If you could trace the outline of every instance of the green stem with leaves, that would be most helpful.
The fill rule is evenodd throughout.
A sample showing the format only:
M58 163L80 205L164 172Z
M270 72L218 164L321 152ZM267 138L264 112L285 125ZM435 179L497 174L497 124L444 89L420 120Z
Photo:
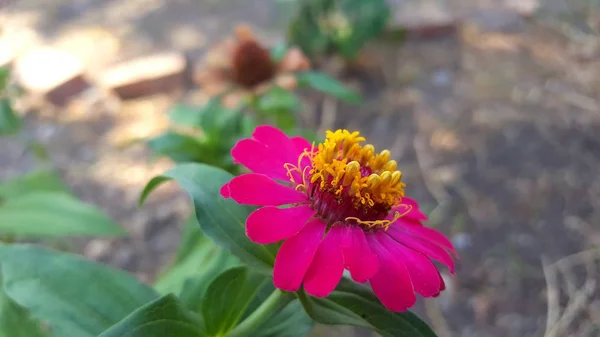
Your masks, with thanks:
M294 299L293 293L286 293L276 288L267 299L253 312L243 321L228 334L228 337L245 337L254 336L257 329L270 318L274 314L278 312Z

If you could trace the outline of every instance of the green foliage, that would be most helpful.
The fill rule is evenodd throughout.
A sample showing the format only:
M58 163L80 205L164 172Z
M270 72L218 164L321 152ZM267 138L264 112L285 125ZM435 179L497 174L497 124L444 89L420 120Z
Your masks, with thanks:
M163 155L168 157L175 162L206 162L214 165L217 154L215 152L216 149L212 149L205 144L199 137L195 137L190 135L182 134L173 131L169 131L152 139L148 142L148 146L153 150L156 155Z
M185 309L175 296L171 294L157 299L141 307L100 335L99 337L162 337L166 336L189 337L202 337L206 336L201 328L201 324L199 317Z
M268 320L264 323L260 330L256 333L255 337L303 337L308 336L313 327L313 322L303 309L299 301L294 301L286 306L284 309L276 313Z
M6 200L0 207L0 233L6 233L21 236L35 236L50 237L73 236L119 236L127 234L122 228L97 209L61 192L36 192Z
M282 61L288 49L287 45L283 43L280 43L271 48L271 56L272 60L276 63L278 63Z
M258 245L252 242L245 234L245 221L252 208L241 205L230 199L224 199L220 194L221 187L232 179L233 175L221 169L203 164L191 163L178 165L161 176L153 178L147 185L142 193L141 199L142 203L153 189L168 180L176 180L185 190L193 201L197 219L204 233L212 239L219 245L230 251L244 262L262 272L270 273L273 266L277 245Z
M204 235L201 230L196 218L193 214L185 225L182 237L174 264L167 270L163 272L155 284L155 289L163 294L172 293L180 294L180 297L185 304L193 310L197 309L196 306L200 304L204 291L213 278L222 271L237 264L237 260L227 251L213 243L211 239Z
M137 308L158 297L155 291L141 283L129 274L85 260L76 255L61 253L40 247L28 245L0 245L0 262L3 285L7 295L19 305L28 310L32 316L49 324L55 336L84 337L94 337L122 319Z
M334 292L326 298L314 298L307 295L303 292L299 292L299 298L308 314L319 323L331 325L350 325L367 328L377 332L384 337L435 337L436 335L428 325L411 312L395 313L388 311L375 296L370 289L355 283L344 277Z
M47 337L50 335L43 331L40 323L30 317L30 316L26 310L18 305L4 293L2 287L0 287L0 337Z
M51 237L74 236L121 236L127 233L103 213L95 208L71 196L69 189L53 171L35 171L0 184L0 233L21 236Z
M250 304L257 294L269 281L267 278L260 274L251 271L246 267L237 267L221 273L211 284L206 292L202 306L202 312L206 326L207 333L211 336L224 336L235 327Z
M286 132L293 131L296 127L297 123L296 116L301 106L301 103L299 99L295 94L277 86L273 86L267 93L257 98L255 107L257 111L266 122L274 125Z
M297 75L299 85L308 87L332 96L348 103L358 103L361 99L360 95L356 92L347 88L339 81L323 73L317 72L304 72Z
M178 105L172 108L168 115L175 126L192 130L196 135L186 134L173 130L167 132L148 141L148 145L156 155L166 156L177 163L191 162L204 163L222 168L231 172L235 172L237 168L232 162L229 153L235 142L243 136L246 129L246 117L242 111L242 106L236 109L228 109L221 105L220 98L216 97L210 100L202 107L194 107L183 105Z
M309 57L316 57L324 54L337 53L346 59L354 59L365 44L370 40L380 35L383 31L390 15L390 11L385 0L303 0L297 14L288 29L288 39L291 43L299 46Z
M10 75L10 71L9 68L5 67L0 67L0 94L7 87Z
M0 95L0 136L4 136L13 135L17 133L21 128L21 121L14 111L12 107L11 103L7 98L3 98Z
M35 192L58 192L69 193L71 192L68 186L64 184L56 172L48 170L38 170L15 178L4 182L0 183L0 199L10 199L23 196Z

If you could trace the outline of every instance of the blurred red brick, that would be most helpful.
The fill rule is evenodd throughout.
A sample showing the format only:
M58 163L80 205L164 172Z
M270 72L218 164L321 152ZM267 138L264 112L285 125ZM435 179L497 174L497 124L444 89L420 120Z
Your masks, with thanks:
M31 93L43 94L47 100L56 105L62 106L67 104L71 99L91 86L90 82L85 78L84 69L80 61L70 54L59 49L47 47L41 47L30 51L15 61L15 71L16 79L22 87Z
M185 78L186 64L186 60L184 56L179 53L173 52L169 52L135 59L114 66L106 70L100 80L102 85L107 88L114 91L117 95L123 99L131 99L153 94L169 92L183 87Z

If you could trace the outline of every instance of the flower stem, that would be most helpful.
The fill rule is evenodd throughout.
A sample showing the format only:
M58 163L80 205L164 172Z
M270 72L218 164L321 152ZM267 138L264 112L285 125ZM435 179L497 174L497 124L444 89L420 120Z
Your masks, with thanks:
M278 289L275 289L263 303L243 321L228 334L228 337L247 337L255 335L255 331L275 313L278 312L295 298L291 293L285 293Z

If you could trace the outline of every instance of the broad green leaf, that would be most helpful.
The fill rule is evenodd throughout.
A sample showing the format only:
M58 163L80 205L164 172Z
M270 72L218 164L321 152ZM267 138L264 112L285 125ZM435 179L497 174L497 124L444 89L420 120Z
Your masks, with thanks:
M201 323L196 315L185 309L174 295L170 294L157 299L149 303L138 309L100 335L99 337L163 337L167 336L180 337L201 337L206 336L201 329Z
M155 289L163 294L172 293L182 293L181 298L184 303L193 306L198 305L197 301L201 297L198 288L202 288L206 289L211 280L222 271L236 264L236 259L227 251L213 243L211 239L205 236L202 232L194 215L188 221L185 226L178 252L174 263L167 271L162 273L155 285Z
M204 264L197 268L198 264L194 266L198 269L203 268L202 270L187 278L184 283L181 292L179 296L182 302L187 308L196 312L201 312L201 307L206 291L211 283L222 271L239 265L239 261L227 251L221 248L215 256L204 265Z
M317 298L311 297L302 292L297 293L307 313L317 322L330 325L352 325L371 329L384 337L437 337L428 325L411 312L395 313L387 310L376 297L369 288L355 283L344 277L337 289L326 298Z
M211 336L226 336L228 332L232 330L242 318L244 313L263 286L267 285L268 279L263 275L251 271L246 267L237 267L225 271L215 278L206 291L202 305L202 311L207 333Z
M50 336L50 334L43 331L39 322L31 318L25 309L19 306L5 294L2 287L0 287L0 337L41 337Z
M0 136L6 136L11 135L16 133L20 130L21 126L21 121L19 117L15 113L9 100L7 99L0 98Z
M259 245L249 240L245 233L245 221L252 208L238 204L230 199L224 199L220 194L220 188L232 179L233 175L219 168L203 164L188 163L179 165L168 171L164 175L153 178L147 185L141 195L141 203L145 200L151 191L166 181L175 180L183 187L190 196L194 204L197 219L204 233L211 238L219 245L229 250L243 261L262 272L270 274L274 261L277 245Z
M169 131L148 141L148 146L157 154L166 156L175 162L205 162L213 164L216 154L214 149L212 149L197 138L189 135L181 134L173 131Z
M70 236L120 236L127 233L99 210L74 198L62 192L44 192L34 192L15 198L7 199L0 207L0 232L9 234L51 237Z
M308 336L314 325L313 320L307 315L299 301L294 301L286 306L283 310L276 314L266 322L262 326L255 336L256 337L304 337Z
M60 192L69 193L71 192L68 186L64 184L59 176L54 171L35 171L10 180L6 181L0 183L0 199L10 199L34 192L40 192L44 191L53 192Z
M306 86L332 96L346 102L353 103L358 103L361 99L358 93L345 87L341 82L321 72L310 71L308 72L304 72L297 75L299 85Z
M48 323L57 337L94 337L124 318L134 310L158 297L155 291L142 283L129 274L84 259L76 255L61 253L37 246L29 245L0 245L0 263L3 285L6 292L15 302L29 311L33 317Z
M184 225L179 246L178 247L175 258L175 264L185 261L199 246L202 246L206 239L205 235L202 232L199 225L194 213L192 213L187 220Z

